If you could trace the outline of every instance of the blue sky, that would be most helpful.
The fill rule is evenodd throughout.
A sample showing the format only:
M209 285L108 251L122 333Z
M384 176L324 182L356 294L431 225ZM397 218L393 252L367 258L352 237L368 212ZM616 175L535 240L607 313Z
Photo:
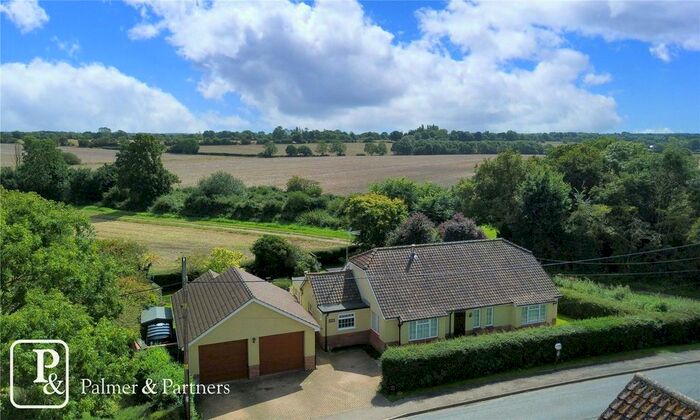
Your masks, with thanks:
M258 3L206 2L196 5L172 2L75 2L1 1L1 130L96 130L100 125L130 131L199 131L204 129L269 130L275 126L342 129L355 131L405 129L432 122L450 129L502 131L655 131L700 132L700 8L697 3L664 3L570 2L566 8L551 3L375 2Z

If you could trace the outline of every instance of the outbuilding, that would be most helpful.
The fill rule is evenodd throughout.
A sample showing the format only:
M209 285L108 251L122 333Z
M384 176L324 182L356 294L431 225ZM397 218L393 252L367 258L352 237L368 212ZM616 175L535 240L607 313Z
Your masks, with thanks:
M319 326L312 316L298 304L290 293L262 279L235 267L223 273L207 272L173 295L172 299L179 348L184 349L184 306L186 301L188 310L187 317L190 372L199 383L209 384L293 370L311 370L315 368L315 333L319 331Z

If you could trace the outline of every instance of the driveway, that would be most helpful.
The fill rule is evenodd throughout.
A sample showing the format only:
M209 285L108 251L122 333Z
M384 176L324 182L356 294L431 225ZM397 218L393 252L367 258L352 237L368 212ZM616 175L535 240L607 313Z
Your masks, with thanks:
M205 419L214 418L268 419L273 418L310 418L327 416L353 410L368 408L374 405L385 405L389 402L377 392L381 377L378 362L370 357L362 349L350 349L329 353L317 349L317 369L309 372L299 371L268 376L251 380L230 382L231 392L227 395L216 395L201 397L197 402L197 409Z

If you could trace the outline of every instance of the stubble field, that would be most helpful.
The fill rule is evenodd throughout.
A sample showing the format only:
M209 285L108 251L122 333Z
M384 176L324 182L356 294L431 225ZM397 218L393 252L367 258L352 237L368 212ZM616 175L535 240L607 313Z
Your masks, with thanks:
M183 186L195 185L199 180L217 171L225 171L242 180L248 185L268 185L283 186L289 178L295 175L316 180L320 182L325 191L342 195L365 191L370 184L381 181L389 177L403 176L420 182L429 181L445 186L453 185L461 178L472 176L477 165L486 159L494 158L496 155L439 155L417 156L336 156L297 158L275 158L267 159L251 157L164 154L163 159L165 166L179 177ZM114 162L116 150L61 147L81 158L83 166L97 167L105 163ZM3 166L14 166L14 145L3 144L0 148L1 162ZM230 148L235 146L206 146L207 147Z

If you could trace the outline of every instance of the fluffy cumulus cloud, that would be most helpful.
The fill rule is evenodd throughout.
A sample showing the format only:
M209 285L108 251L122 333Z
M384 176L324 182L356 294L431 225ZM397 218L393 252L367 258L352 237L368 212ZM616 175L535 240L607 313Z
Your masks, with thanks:
M441 9L427 8L416 12L420 36L410 43L398 43L392 34L368 18L360 4L350 1L319 0L313 4L283 1L265 2L194 1L184 2L130 0L141 13L142 21L128 33L133 39L150 38L164 33L180 55L204 71L198 89L207 98L220 98L230 93L239 96L244 103L261 114L268 125L306 126L316 128L372 129L409 128L422 123L435 123L448 128L528 131L613 129L620 121L613 97L590 92L586 87L609 82L611 75L595 72L587 56L569 46L565 35L571 33L613 41L634 40L648 43L653 54L664 60L672 59L668 49L700 50L700 33L697 20L700 2L567 2L531 1L519 3L453 1Z
M102 126L129 131L151 131L158 132L195 131L203 128L202 124L173 96L122 73L117 69L99 64L91 64L76 67L63 62L52 63L36 59L29 63L7 63L0 65L0 92L0 107L3 111L0 117L0 125L6 130L69 130L73 131L94 130Z
M30 32L41 27L49 21L49 17L45 10L38 4L38 0L11 0L0 4L0 13L5 15L19 28L22 33Z

